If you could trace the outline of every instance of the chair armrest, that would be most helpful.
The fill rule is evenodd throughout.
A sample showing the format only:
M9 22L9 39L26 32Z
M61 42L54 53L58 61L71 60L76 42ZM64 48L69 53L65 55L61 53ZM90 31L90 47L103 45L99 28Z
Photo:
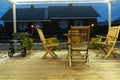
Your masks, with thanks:
M96 37L101 38L108 38L105 36L96 35Z
M99 38L98 44L102 42L102 40L108 38L106 36L96 35L97 38Z

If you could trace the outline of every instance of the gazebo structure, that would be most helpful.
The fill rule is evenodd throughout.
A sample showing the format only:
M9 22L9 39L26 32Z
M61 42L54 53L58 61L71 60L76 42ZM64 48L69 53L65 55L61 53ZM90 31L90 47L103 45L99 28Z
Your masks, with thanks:
M82 4L95 3L107 3L108 5L108 26L111 27L111 2L114 0L5 0L9 2L13 5L13 25L14 29L13 27L14 30L13 30L15 34L17 32L16 23L16 5L29 4Z

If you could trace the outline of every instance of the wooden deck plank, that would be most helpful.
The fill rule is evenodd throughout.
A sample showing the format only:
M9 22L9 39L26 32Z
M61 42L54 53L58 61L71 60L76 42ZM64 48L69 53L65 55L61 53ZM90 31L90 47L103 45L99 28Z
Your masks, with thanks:
M95 58L95 53L91 51L90 54L90 59L91 67L89 67L85 64L81 62L76 62L74 63L72 68L68 67L68 64L66 56L67 51L59 51L55 52L58 54L58 59L50 59L52 58L48 56L48 58L46 59L41 59L41 57L44 51L42 51L40 52L28 54L26 57L22 57L19 55L15 56L11 58L6 59L3 63L0 63L0 80L120 80L120 61L113 58L112 60L107 59L107 60L102 59L101 57Z

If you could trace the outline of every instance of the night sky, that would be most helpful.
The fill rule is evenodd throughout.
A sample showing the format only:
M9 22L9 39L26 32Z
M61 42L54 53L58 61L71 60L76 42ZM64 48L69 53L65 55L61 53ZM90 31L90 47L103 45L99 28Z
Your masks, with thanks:
M81 6L86 5L95 7L93 8L97 10L96 11L100 14L101 17L98 18L98 22L102 22L107 21L108 17L108 10L107 3L103 3L105 4L73 4L76 6ZM115 0L112 4L112 20L114 20L120 17L120 5L119 7L120 3L120 0ZM8 1L7 3L6 0L0 0L0 18L4 15L7 10L12 7L10 3L9 5ZM51 4L52 5L39 4L41 5L35 5L35 7L42 7L55 6ZM30 7L30 5L18 5L17 7L19 8L24 7Z

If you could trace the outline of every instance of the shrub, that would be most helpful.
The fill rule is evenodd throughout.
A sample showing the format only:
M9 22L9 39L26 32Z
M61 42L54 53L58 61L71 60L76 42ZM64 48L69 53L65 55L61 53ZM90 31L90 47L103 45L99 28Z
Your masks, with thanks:
M100 49L98 45L97 44L99 40L99 38L92 38L91 43L91 45L92 49L96 49L99 50Z
M52 45L56 45L56 47L54 47L54 50L57 49L60 42L56 37L50 37L52 38L48 38L46 41L46 43Z
M31 49L33 46L33 40L30 38L23 38L21 42L22 47L29 49Z

